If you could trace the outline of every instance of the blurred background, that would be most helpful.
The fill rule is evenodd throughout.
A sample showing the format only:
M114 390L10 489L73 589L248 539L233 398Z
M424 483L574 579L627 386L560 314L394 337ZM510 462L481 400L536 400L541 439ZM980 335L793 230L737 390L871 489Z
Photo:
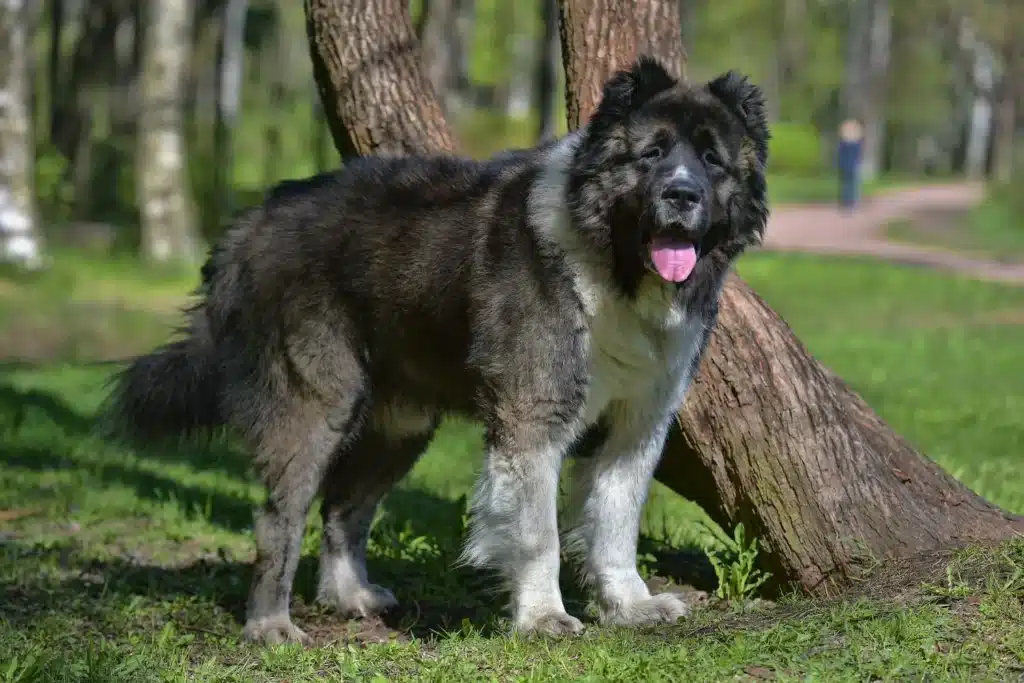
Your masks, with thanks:
M12 231L6 230L8 260L67 247L123 253L142 251L151 261L196 261L234 209L257 201L265 188L278 180L309 175L339 165L313 84L302 4L277 0L20 0L3 9L1 56L6 63L0 144L4 157L0 202L32 223L40 245L10 244ZM783 202L833 200L837 133L841 120L854 115L864 124L863 173L866 190L889 181L960 176L1010 184L1023 146L1016 134L1024 117L1021 105L1024 4L1016 0L937 0L927 3L881 0L683 0L681 19L690 79L703 80L732 67L750 74L767 92L774 133L771 155L774 195ZM466 153L480 157L509 146L525 146L566 130L556 11L553 0L414 0L411 9L427 70ZM186 173L180 182L147 184L148 165L167 166L151 140L180 130L184 139L165 148L182 153ZM145 205L167 201L171 209Z

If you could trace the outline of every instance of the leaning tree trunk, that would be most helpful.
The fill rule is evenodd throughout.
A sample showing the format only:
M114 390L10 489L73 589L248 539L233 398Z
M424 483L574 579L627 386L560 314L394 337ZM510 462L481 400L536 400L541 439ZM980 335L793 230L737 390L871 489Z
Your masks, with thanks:
M313 67L332 135L343 159L366 154L422 152L430 150L454 150L456 141L443 115L441 106L420 62L421 52L408 11L407 3L401 0L304 0Z
M27 62L29 47L26 26L26 6L22 0L0 0L0 261L12 262L31 269L42 265L42 247L35 212L33 173L34 149L29 101L28 67Z
M720 316L706 356L667 445L658 479L700 506L726 530L741 522L759 538L764 566L773 573L776 587L793 583L812 593L825 593L856 578L864 563L893 555L904 556L969 540L1002 538L1024 527L1024 520L1014 518L979 498L902 440L845 384L811 357L787 325L739 278L731 275L724 292ZM680 61L674 28L654 21L660 31L646 31L647 45L628 31L594 31L594 26L620 26L617 20L602 21L601 9L581 0L562 0L563 56L570 82L568 91L571 128L580 124L598 104L598 85L615 69L628 64L641 50L651 50L673 66ZM675 0L646 0L644 16L675 11ZM616 0L601 0L609 17L615 17Z
M158 262L193 262L201 255L197 238L195 213L187 175L183 123L183 110L187 72L187 58L191 42L192 0L153 0L148 7L141 77L140 117L137 166L138 194L142 218L142 250L145 258Z
M819 595L858 578L864 560L908 555L969 540L1001 538L1024 528L1024 521L1009 516L973 494L894 434L851 390L810 356L783 321L736 276L731 277L725 289L719 322L699 373L667 445L659 480L702 506L726 530L741 521L760 538L762 564L773 573L776 586L794 585ZM417 52L402 0L378 0L372 4L378 16L390 16L408 38L393 60L381 59L380 44L363 31L354 43L349 41L352 21L366 14L365 4L325 0L307 0L307 9L321 8L319 15L309 14L314 62L329 114L342 129L353 108L362 108L366 117L351 124L360 127L361 145L352 147L353 136L343 130L336 137L340 150L367 154L386 144L400 151L453 149L453 139L423 83L422 71L406 56ZM559 0L570 127L577 127L595 108L605 78L644 51L659 55L678 75L684 63L674 0ZM389 77L404 73L402 84L386 81L388 88L361 85L361 91L335 91L332 84L346 82L349 73L363 73L367 61ZM407 106L410 112L400 129L383 127ZM347 99L365 93L369 96L348 103Z

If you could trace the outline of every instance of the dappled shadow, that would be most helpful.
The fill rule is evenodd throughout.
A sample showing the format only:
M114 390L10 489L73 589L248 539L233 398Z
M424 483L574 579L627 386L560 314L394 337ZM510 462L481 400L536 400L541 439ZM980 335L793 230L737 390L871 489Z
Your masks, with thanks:
M115 615L141 597L155 602L154 607L187 631L191 629L226 637L240 637L252 567L250 562L211 555L178 564L149 564L129 555L96 559L80 554L72 540L66 545L35 546L12 541L5 544L8 561L59 564L61 579L53 572L41 572L23 581L0 581L0 617L17 630L32 630L43 616L58 614L93 622L106 610ZM488 636L506 631L507 596L496 591L497 581L485 572L453 566L458 547L448 545L432 553L404 557L375 554L368 562L370 579L393 590L400 605L380 619L359 622L347 620L314 603L318 560L314 554L302 556L294 585L292 612L296 623L322 643L349 638L380 637L380 631L425 639L463 629L468 620L475 632ZM573 566L563 566L561 581L566 610L593 622L593 611L588 608L588 598L575 580ZM191 602L189 610L171 609L169 603L177 604L185 597Z
M379 628L420 637L461 628L467 618L477 631L492 632L505 614L506 595L496 592L498 581L488 573L457 566L465 534L466 499L446 499L406 482L388 494L372 536L369 565L371 579L394 590L401 606L386 616ZM210 523L235 532L251 530L253 501L249 497L182 482L144 465L148 461L176 462L242 479L249 475L244 455L224 444L138 452L138 460L65 446L67 439L94 437L95 421L50 391L18 388L0 380L0 432L9 436L26 427L51 429L66 441L51 449L35 441L4 438L0 445L0 464L35 472L81 470L89 487L130 486L139 498L164 503L172 499L187 516L199 510ZM143 551L103 558L89 557L73 537L54 545L34 546L30 537L5 542L4 551L37 563L53 552L62 568L60 574L0 584L0 615L16 627L29 626L42 615L56 611L87 619L100 606L101 596L145 597L166 602L186 595L200 600L208 610L230 615L236 627L243 617L251 567L248 559L206 554L200 558L194 548L183 547L177 561L148 561ZM295 580L296 616L323 636L348 628L348 623L313 605L317 575L317 558L312 551L302 558ZM699 588L714 586L714 575L701 552L669 551L649 539L641 539L641 551L657 555L656 572ZM575 579L576 566L566 562L561 576L566 607L574 614L584 615L589 598Z
M7 430L14 431L22 427L33 412L41 414L36 416L51 422L65 435L75 438L99 437L97 421L93 418L77 411L56 393L33 388L27 389L16 387L0 379L0 424ZM199 470L217 472L239 479L248 479L251 475L250 467L246 456L227 438L218 438L206 441L163 446L142 450L132 450L140 459L161 462L177 462ZM8 441L0 445L0 455L5 459L15 450ZM74 466L74 462L67 459L61 459L61 467ZM2 364L0 371L9 368L13 364ZM169 480L169 485L176 485Z

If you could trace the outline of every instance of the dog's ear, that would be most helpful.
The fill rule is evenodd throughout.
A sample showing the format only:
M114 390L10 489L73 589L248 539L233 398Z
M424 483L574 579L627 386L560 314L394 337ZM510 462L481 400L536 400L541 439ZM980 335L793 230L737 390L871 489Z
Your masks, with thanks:
M748 78L734 71L730 71L709 82L707 87L709 92L719 100L742 121L747 134L754 144L758 158L762 166L767 163L767 150L770 133L768 127L764 94L760 87L750 82Z
M645 55L640 57L629 69L618 71L605 83L601 101L591 119L592 126L596 127L625 120L629 115L658 94L677 85L678 81L672 77L660 62L653 57Z

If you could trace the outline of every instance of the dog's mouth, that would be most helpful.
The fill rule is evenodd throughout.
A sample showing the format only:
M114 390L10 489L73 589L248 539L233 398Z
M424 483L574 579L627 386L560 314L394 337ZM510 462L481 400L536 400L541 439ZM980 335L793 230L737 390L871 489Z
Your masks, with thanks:
M670 238L654 237L649 244L650 264L658 275L668 282L681 283L689 277L695 268L699 254L699 245L693 243Z

